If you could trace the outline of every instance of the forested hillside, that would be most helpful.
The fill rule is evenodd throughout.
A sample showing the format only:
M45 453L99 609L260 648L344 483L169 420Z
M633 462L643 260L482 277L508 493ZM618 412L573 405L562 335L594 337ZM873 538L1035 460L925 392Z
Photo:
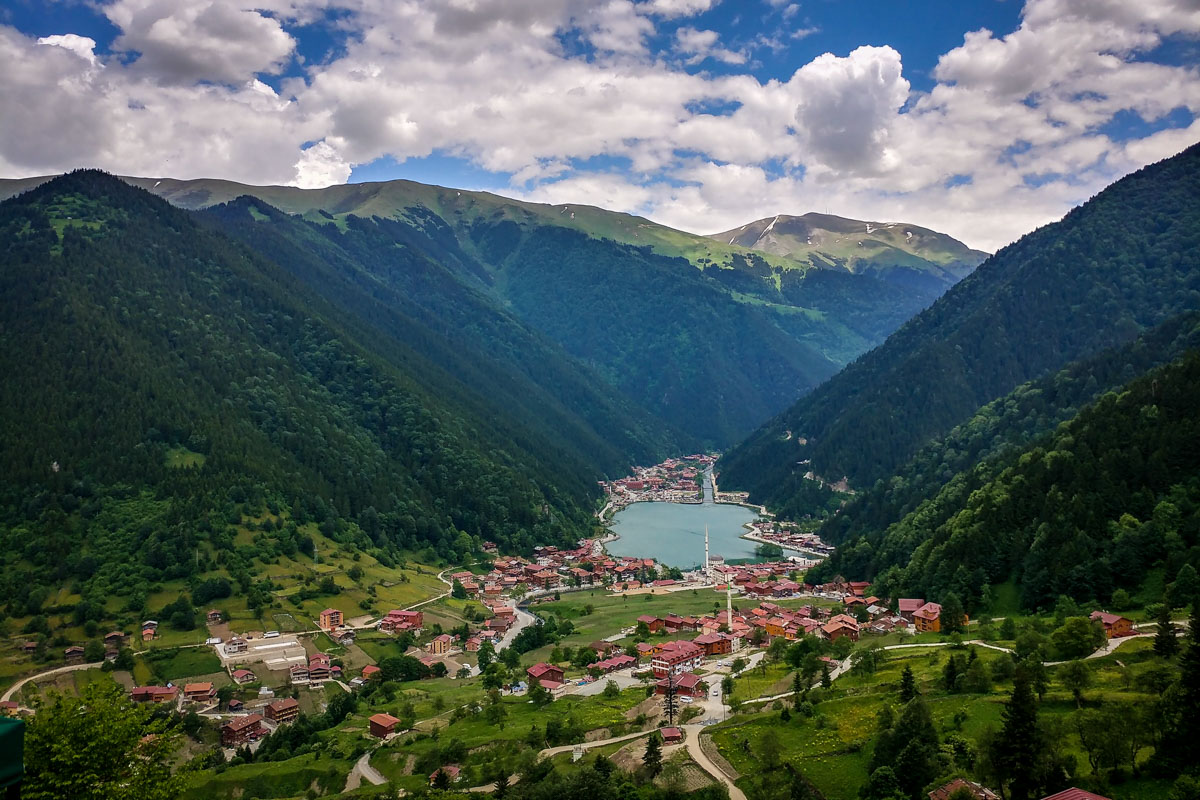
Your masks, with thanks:
M849 259L839 256L840 243L814 253L780 254L674 230L642 218L587 206L551 206L403 181L333 186L318 190L248 186L224 180L126 179L189 209L209 208L248 195L323 228L324 237L353 252L350 258L387 283L379 268L401 251L422 253L443 270L434 281L444 290L449 276L473 288L579 359L586 361L607 384L693 438L717 447L728 447L894 331L980 261L983 255L944 235L907 225L920 234L911 242L895 231L885 247L858 248ZM37 184L32 180L0 181L0 196ZM369 238L373 250L366 252L359 246Z
M423 300L400 304L392 288L346 262L292 259L287 270L214 229L270 210L232 207L201 226L193 215L102 173L78 171L0 204L2 326L0 458L7 464L3 492L3 588L10 615L36 614L53 585L69 584L90 603L215 567L239 581L255 554L293 552L306 546L297 525L319 523L322 534L391 562L409 549L430 547L445 558L460 558L486 538L514 551L572 539L589 530L600 463L625 469L627 457L649 457L670 440L653 419L597 390L595 378L576 373L561 352L496 311L487 317L466 294L457 296L480 326L451 339L404 312ZM258 550L234 547L231 525L260 511L281 522L264 526ZM489 364L488 348L527 347L541 361L548 384L536 384L512 357ZM437 284L437 271L418 253L391 266ZM317 278L330 284L328 302L303 282Z
M808 469L831 481L846 475L854 487L866 487L889 475L932 438L943 435L984 405L1023 383L1080 358L1132 340L1139 333L1200 304L1200 146L1124 178L1064 218L1001 250L886 341L756 432L721 461L723 488L750 490L753 500L777 507L787 506Z
M823 572L841 570L875 576L876 593L941 597L952 591L975 607L988 584L1014 579L1020 586L1023 606L1043 608L1062 595L1105 603L1117 588L1137 591L1151 567L1160 566L1171 579L1185 563L1200 563L1195 546L1200 543L1200 366L1200 350L1190 349L1175 362L1152 370L1117 391L1108 392L1068 422L1023 448L1010 450L956 475L938 492L879 535L872 534L849 541ZM1014 394L1005 404L1036 404L1043 391L1069 396L1071 382L1086 380L1087 370L1066 370L1053 381ZM1196 340L1195 316L1190 318L1186 335ZM1036 420L1036 414L1016 413L1011 419ZM986 411L976 425L986 425ZM1112 364L1124 370L1121 359Z

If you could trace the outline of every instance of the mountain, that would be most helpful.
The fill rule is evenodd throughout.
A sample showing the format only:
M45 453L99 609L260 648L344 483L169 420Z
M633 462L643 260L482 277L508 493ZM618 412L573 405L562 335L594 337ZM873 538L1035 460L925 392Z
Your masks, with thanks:
M951 590L970 603L978 602L983 586L1027 573L1021 549L997 558L993 551L978 550L961 559L929 558L942 531L965 520L976 503L976 493L993 484L1016 464L1023 470L1030 464L1026 454L1058 438L1067 425L1076 425L1081 410L1111 393L1121 395L1134 380L1200 350L1200 312L1190 312L1171 319L1130 343L1073 363L1058 372L1023 385L979 410L971 419L923 448L891 477L860 494L820 528L822 539L839 546L834 555L811 578L816 580L839 573L876 581L876 588L888 593L940 597ZM1121 569L1118 581L1111 562L1098 568L1094 558L1088 558L1077 573L1053 584L1035 580L1022 583L1023 599L1030 608L1053 602L1059 593L1073 594L1080 600L1106 600L1114 587L1136 588L1153 559L1139 559L1140 567ZM1162 494L1162 485L1149 486L1132 470L1114 469L1108 480L1121 483L1120 494L1104 499L1100 507L1112 507L1109 522L1128 512L1142 518L1153 511L1152 499ZM1110 530L1092 521L1089 531L1098 554L1110 551ZM1138 462L1137 447L1129 443L1129 464ZM1186 484L1186 471L1177 471L1170 480ZM1102 585L1080 576L1108 576ZM1014 523L1006 516L995 533ZM1096 466L1088 465L1088 480L1094 479ZM1061 565L1077 565L1079 560L1061 560Z
M251 196L331 232L362 234L365 225L382 253L397 247L421 249L456 279L487 297L594 369L612 387L693 438L717 447L732 444L876 343L943 292L954 271L925 263L927 280L900 279L910 268L850 271L836 265L761 252L664 227L642 218L585 206L549 206L404 181L334 186L318 190L248 186L227 181L126 178L183 208L203 209ZM37 181L0 182L0 195L21 191Z
M370 240L323 231L254 201L241 201L197 216L105 174L84 171L54 179L0 205L0 281L1 456L7 466L0 502L5 558L0 576L11 615L37 614L52 588L70 583L89 603L142 590L162 580L192 577L217 569L249 586L253 558L271 559L304 547L303 525L316 522L325 536L386 563L423 548L457 559L490 539L507 549L530 551L535 544L569 543L591 529L598 479L683 446L660 421L619 396L554 344L451 278L424 252L394 244L386 264L355 261ZM233 538L242 519L263 517L252 545ZM256 249L232 237L255 225Z
M809 213L801 216L779 215L758 220L729 231L710 235L713 240L787 258L817 268L839 268L855 274L873 275L887 281L926 289L939 294L964 277L985 260L988 254L970 248L949 236L922 227L900 222L870 222L817 213Z
M878 542L880 567L885 568L875 587L889 593L925 592L939 599L952 591L976 606L985 585L1012 579L1020 585L1022 606L1033 609L1051 607L1061 594L1083 601L1107 602L1116 588L1137 592L1152 567L1164 568L1170 579L1189 560L1189 549L1200 545L1196 512L1200 505L1200 350L1192 349L1170 364L1154 369L1115 392L1106 393L1071 420L1027 446L1005 454L981 482L957 476L928 501L890 527Z
M833 480L846 476L859 490L889 476L927 442L969 418L977 409L1021 384L1078 359L1130 341L1141 332L1200 304L1200 147L1194 147L1122 179L1056 223L1041 228L995 254L928 308L826 383L758 430L720 461L723 488L749 490L754 501L783 507L805 483L804 472Z

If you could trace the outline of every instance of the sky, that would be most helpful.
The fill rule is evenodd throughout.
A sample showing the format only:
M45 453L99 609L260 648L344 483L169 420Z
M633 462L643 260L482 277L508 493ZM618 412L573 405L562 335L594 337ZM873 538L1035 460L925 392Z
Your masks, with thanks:
M211 178L306 187L401 178L549 203L589 204L640 215L697 234L724 231L766 216L816 211L881 222L902 221L937 229L990 252L1057 218L1119 177L1200 141L1200 0L635 0L5 0L0 18L0 178L46 175L84 166L147 177Z

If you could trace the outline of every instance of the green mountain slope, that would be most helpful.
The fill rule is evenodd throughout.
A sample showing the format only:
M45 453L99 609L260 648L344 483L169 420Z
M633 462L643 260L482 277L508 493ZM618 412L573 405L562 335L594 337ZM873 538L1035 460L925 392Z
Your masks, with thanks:
M1200 384L1200 350L1193 349L1167 366L1156 368L1117 391L1107 393L1068 422L1024 448L1015 449L954 477L936 494L877 537L860 538L838 557L839 565L849 568L861 562L878 571L877 591L940 597L951 591L975 605L985 585L1014 578L1021 586L1022 603L1029 608L1047 607L1063 594L1082 600L1107 601L1115 589L1137 590L1152 566L1162 566L1170 576L1191 559L1188 549L1200 544ZM1064 372L1059 381L1068 383L1081 377Z
M6 465L0 532L5 554L0 575L13 616L37 612L50 586L71 582L88 597L119 595L210 569L215 556L233 573L246 568L226 526L264 509L292 522L318 521L326 535L387 560L428 545L445 556L461 555L487 538L514 549L572 540L589 529L602 464L625 470L628 456L654 457L656 443L641 441L639 430L656 431L654 420L597 390L596 378L577 374L560 350L500 313L469 305L420 253L393 264L435 285L445 303L458 298L480 326L452 340L405 312L392 287L373 297L372 279L350 261L297 260L286 269L216 230L257 214L272 220L271 209L245 206L217 211L205 221L100 172L79 172L56 179L0 206L0 227L6 246L0 257L2 420L0 454ZM487 348L526 347L561 387L533 381L510 361L492 360ZM292 524L264 529L258 551L296 552L297 532ZM329 287L328 300L305 283L310 279Z
M845 476L860 489L889 474L927 442L965 420L982 405L1012 390L1016 385L1085 356L1133 339L1139 332L1200 304L1200 148L1195 147L1121 180L1055 224L1044 227L999 252L877 347L755 433L722 460L722 486L750 490L755 501L781 506L787 503L807 469L832 480Z
M729 231L710 235L713 240L787 258L819 268L840 268L855 274L872 274L893 282L927 287L939 293L968 274L987 257L987 253L971 249L951 237L922 227L900 222L869 222L816 213L809 213L801 216L780 215L759 220Z
M375 221L378 247L420 249L460 281L475 288L591 366L613 387L691 436L720 447L730 445L875 344L944 291L953 272L920 260L923 272L895 265L888 270L848 270L831 262L764 253L667 228L638 217L585 206L549 206L404 181L336 186L318 190L248 186L222 180L125 179L186 208L208 208L248 194L311 223L347 232L361 231L363 219ZM28 188L34 181L0 182L0 195Z

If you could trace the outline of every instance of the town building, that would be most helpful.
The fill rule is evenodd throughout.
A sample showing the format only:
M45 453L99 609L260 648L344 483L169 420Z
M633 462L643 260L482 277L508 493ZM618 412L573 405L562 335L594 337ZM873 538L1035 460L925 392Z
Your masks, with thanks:
M666 695L670 683L673 679L676 694L680 696L703 697L707 690L706 685L699 676L691 672L687 672L674 677L663 677L656 682L655 693L659 695Z
M278 724L283 724L291 722L298 718L300 711L300 706L298 700L290 697L279 699L267 704L265 708L266 718Z
M914 623L914 613L926 604L924 599L912 598L900 598L897 605L899 615L904 618L907 622Z
M556 688L563 683L564 674L562 669L554 665L544 662L540 662L527 669L527 674L531 685L536 684L548 689Z
M429 643L426 648L429 653L433 655L444 655L450 651L453 640L449 634L442 634L433 638Z
M666 642L659 653L652 659L651 664L655 677L661 678L670 675L677 675L697 669L703 662L705 652L703 648L688 641Z
M259 738L267 733L262 724L263 716L257 713L253 713L237 717L223 724L220 729L222 745L228 747L237 747Z
M942 607L938 603L928 602L912 613L912 619L918 633L936 633L941 631L941 623L940 618Z
M320 612L318 624L321 629L331 631L344 625L343 614L339 609L328 608Z

